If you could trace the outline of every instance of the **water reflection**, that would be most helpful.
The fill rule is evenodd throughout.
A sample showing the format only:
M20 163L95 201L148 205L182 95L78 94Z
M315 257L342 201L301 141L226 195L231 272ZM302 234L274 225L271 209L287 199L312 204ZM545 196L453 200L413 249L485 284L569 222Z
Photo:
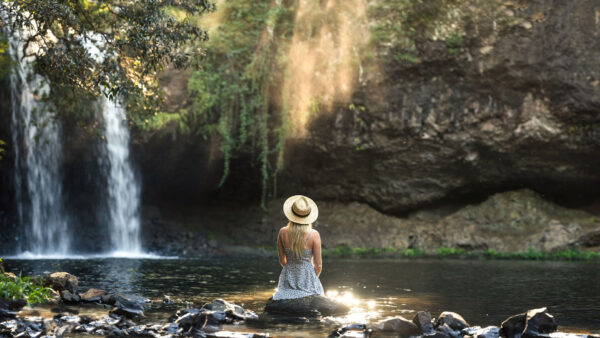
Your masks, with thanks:
M445 310L458 312L473 325L497 325L508 316L532 308L546 306L557 319L560 329L600 331L600 282L600 265L578 262L444 261L343 260L332 262L327 260L321 279L327 294L351 306L352 310L349 315L317 321L286 323L264 316L264 321L250 328L243 326L229 328L235 331L252 329L270 333L275 336L300 336L314 334L322 335L337 325L349 323L362 323L391 316L401 315L410 319L419 310L429 310L434 316ZM191 260L104 259L84 260L10 260L5 261L5 268L17 272L22 269L25 274L41 274L53 271L67 271L79 277L82 290L92 287L113 291L138 294L151 299L153 303L146 313L149 320L166 318L178 309L189 306L199 306L215 298L223 298L261 313L267 299L273 294L281 268L274 260L233 260L229 259ZM167 294L175 304L163 304L162 299Z

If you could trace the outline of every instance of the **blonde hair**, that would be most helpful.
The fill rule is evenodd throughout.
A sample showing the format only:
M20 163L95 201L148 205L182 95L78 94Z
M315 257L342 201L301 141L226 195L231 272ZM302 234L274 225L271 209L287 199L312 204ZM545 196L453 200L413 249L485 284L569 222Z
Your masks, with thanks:
M304 247L305 242L305 238L308 233L312 228L312 224L300 224L290 221L288 224L288 233L290 244L290 248L293 254L297 258L301 258Z

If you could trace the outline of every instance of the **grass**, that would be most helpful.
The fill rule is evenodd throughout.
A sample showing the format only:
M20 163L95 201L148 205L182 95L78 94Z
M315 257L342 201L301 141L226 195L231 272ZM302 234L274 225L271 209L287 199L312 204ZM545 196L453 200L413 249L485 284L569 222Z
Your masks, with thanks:
M532 248L522 252L510 253L500 252L490 249L483 251L470 251L460 248L453 248L441 247L433 252L430 252L418 249L374 248L352 248L346 245L342 245L329 249L323 249L322 253L324 257L329 258L450 258L473 259L493 259L516 260L550 260L573 261L600 261L600 253L587 251L583 251L575 249L559 250L551 252L543 252L535 250Z
M44 287L41 283L41 279L34 279L30 277L23 277L20 275L15 278L11 278L0 271L0 299L9 301L23 299L30 305L43 302L51 298L52 290L48 287ZM2 262L0 258L0 266Z

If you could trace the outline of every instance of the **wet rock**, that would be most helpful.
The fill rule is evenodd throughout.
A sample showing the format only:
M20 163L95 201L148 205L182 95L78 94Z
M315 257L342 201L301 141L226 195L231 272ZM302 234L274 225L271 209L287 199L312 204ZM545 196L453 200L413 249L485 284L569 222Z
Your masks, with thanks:
M312 317L320 315L326 316L343 314L348 313L350 309L345 305L336 302L326 297L318 295L314 295L306 297L294 299L273 300L272 298L269 299L265 307L265 311L272 314L284 314L298 316L303 316Z
M73 293L67 290L62 290L64 291L60 291L60 296L63 301L67 303L77 303L81 300L79 295L75 293Z
M338 329L334 330L329 334L328 338L351 337L371 337L371 329L368 329L365 324L351 324Z
M514 337L517 335L521 335L525 328L526 316L525 312L524 314L519 314L511 316L501 323L500 332L503 336L510 337Z
M101 302L102 300L102 296L104 296L108 293L106 291L92 288L87 291L86 292L79 295L81 300L81 301L88 302Z
M414 323L400 316L388 319L387 319L374 324L370 327L375 331L380 331L393 332L403 337L406 337L418 335L422 332L421 331L418 326Z
M43 285L51 288L55 290L61 292L59 291L67 290L72 293L76 293L78 288L78 281L77 277L66 272L54 272L44 277L43 281Z
M436 333L441 333L453 338L457 338L462 337L461 331L452 329L448 324L444 323L443 325L439 325L436 329Z
M430 313L428 312L423 311L419 311L414 317L412 321L417 325L424 335L430 335L434 333L434 329L432 321L432 317Z
M526 315L526 322L522 337L524 338L531 337L536 337L540 334L551 333L557 331L557 325L553 316L547 313L547 308L543 307L545 308L533 309L528 311Z
M435 323L436 328L445 324L453 330L457 330L459 331L469 326L462 316L458 314L453 312L445 311L440 314Z
M115 300L113 304L115 308L110 312L119 315L123 315L128 318L132 318L144 315L144 304L149 301L142 297L133 295L113 294L110 300L111 301Z
M252 311L243 309L241 306L228 302L222 299L216 299L212 302L206 304L201 308L214 311L221 311L227 313L227 316L235 317L239 320L254 320L258 319L258 315Z
M483 328L478 326L474 326L476 327L471 327L463 329L462 332L464 335L464 337L475 338L498 338L500 333L500 329L495 326L490 326Z
M557 331L557 325L553 316L548 313L547 308L532 309L525 313L514 315L505 320L501 325L500 332L503 335L509 337L520 335L525 338L528 337L537 337L541 334L551 333Z

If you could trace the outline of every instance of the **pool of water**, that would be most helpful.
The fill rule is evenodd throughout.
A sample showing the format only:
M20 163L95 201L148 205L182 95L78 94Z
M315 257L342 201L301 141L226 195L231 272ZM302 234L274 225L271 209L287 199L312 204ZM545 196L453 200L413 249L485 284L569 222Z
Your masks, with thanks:
M82 290L92 287L110 291L139 294L153 300L147 312L147 320L165 320L179 308L199 306L216 298L222 298L253 310L261 315L261 322L225 328L236 331L268 332L273 336L304 336L325 335L337 326L347 323L363 323L391 316L401 315L409 319L418 311L425 310L436 316L443 311L459 312L471 325L498 325L510 315L545 306L555 317L562 331L599 333L600 329L600 264L584 262L554 262L441 260L325 260L321 279L326 293L352 306L353 310L349 315L341 317L281 323L278 319L261 314L264 303L273 294L281 268L275 260L249 259L214 259L189 260L179 259L122 259L4 260L6 270L26 275L65 271L78 276ZM102 313L105 309L92 307L78 310ZM173 300L174 304L165 304L161 301L165 295Z

